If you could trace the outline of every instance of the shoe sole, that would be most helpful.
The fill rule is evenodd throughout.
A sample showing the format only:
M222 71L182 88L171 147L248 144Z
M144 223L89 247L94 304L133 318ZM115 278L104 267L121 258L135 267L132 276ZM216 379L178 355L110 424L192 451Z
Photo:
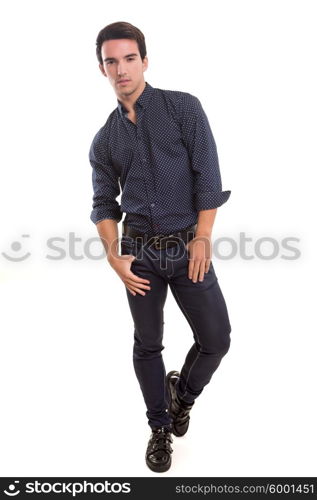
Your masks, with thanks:
M146 458L146 463L147 465L152 471L160 473L161 472L166 472L171 466L172 461L170 456L170 458L169 461L165 464L160 466L156 466L153 464Z
M179 372L175 371L171 371L167 374L166 378L167 384L167 388L169 395L170 400L169 409L169 414L172 415L171 406L172 408L172 394L170 388L170 381L171 377L176 375L179 376ZM174 422L172 420L172 433L177 437L182 437L185 435L187 431L183 434L178 433L174 426Z

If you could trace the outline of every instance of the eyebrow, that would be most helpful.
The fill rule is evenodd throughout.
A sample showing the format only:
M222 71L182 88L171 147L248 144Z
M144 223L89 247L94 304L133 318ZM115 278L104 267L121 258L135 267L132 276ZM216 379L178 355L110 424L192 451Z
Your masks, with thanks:
M104 59L104 63L105 62L112 60L116 61L116 59L112 57L108 57ZM134 53L130 53L132 54L129 54L123 57L125 58L132 57L132 56L136 56L139 54Z

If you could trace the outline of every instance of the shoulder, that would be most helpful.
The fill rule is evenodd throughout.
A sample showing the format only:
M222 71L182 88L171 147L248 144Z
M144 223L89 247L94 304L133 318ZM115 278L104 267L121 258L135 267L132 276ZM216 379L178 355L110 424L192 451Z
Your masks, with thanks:
M102 127L98 130L93 139L92 144L97 144L101 143L106 139L107 139L111 131L112 126L114 121L116 117L117 109L114 109L110 114L107 120Z
M116 116L117 109L114 109L110 114L107 120L104 124L95 134L91 143L89 153L89 157L91 158L102 154L103 156L107 151L107 149L110 135L114 120L115 120Z
M201 110L201 103L198 97L188 92L177 90L170 90L157 88L156 91L157 95L162 98L166 101L174 108L178 115L183 116L188 113L191 114L191 113L196 114Z

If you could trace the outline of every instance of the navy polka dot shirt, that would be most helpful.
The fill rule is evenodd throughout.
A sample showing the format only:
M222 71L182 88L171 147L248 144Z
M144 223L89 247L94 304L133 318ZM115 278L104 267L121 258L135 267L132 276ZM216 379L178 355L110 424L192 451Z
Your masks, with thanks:
M90 147L89 160L92 167L93 201L90 219L96 224L105 219L114 219L119 222L125 212L124 222L138 230L151 235L160 234L171 234L197 223L198 211L219 207L228 200L232 191L223 191L215 141L206 115L197 97L185 92L153 88L147 81L145 87L135 104L137 120L135 125L127 116L127 111L119 100L117 108L110 114L104 126L97 132ZM121 194L121 205L115 200Z

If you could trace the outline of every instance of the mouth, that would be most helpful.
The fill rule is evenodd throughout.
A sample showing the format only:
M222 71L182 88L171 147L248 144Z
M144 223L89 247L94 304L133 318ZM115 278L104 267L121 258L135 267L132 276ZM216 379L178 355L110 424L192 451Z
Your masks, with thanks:
M120 84L127 83L131 80L125 79L121 80L120 80L116 83Z

